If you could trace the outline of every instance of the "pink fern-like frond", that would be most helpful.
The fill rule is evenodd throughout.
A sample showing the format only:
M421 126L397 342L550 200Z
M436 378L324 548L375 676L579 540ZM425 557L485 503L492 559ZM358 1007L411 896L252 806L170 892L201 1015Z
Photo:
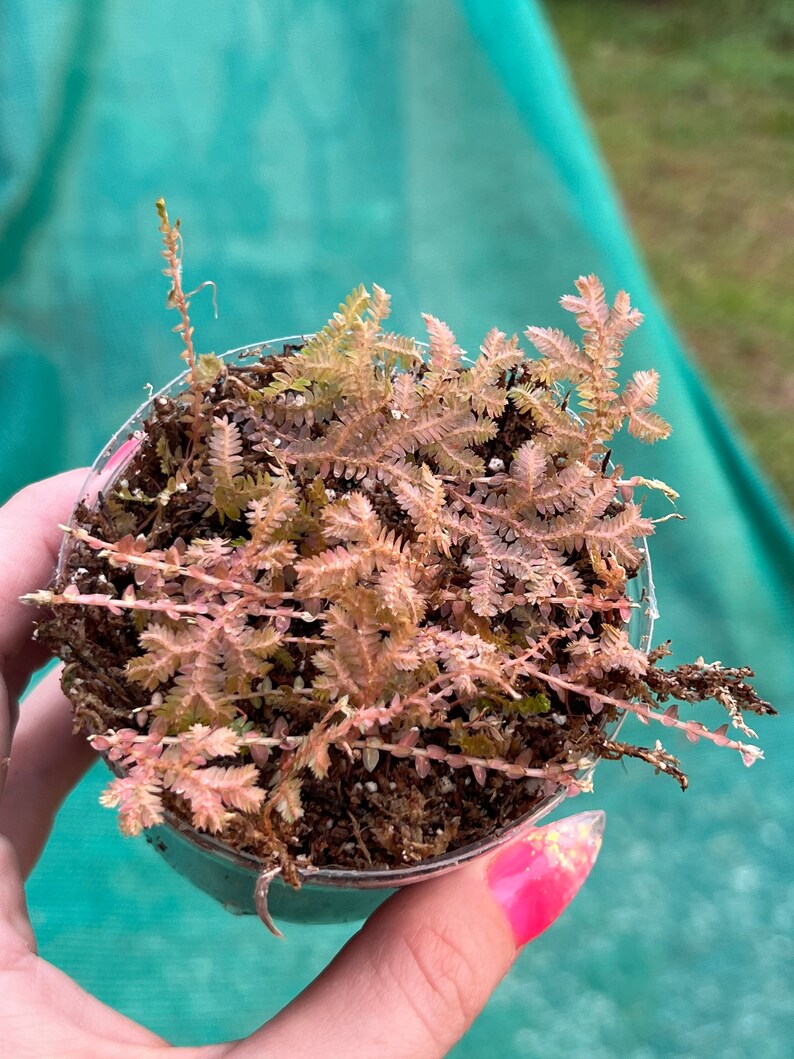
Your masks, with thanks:
M242 437L239 426L225 416L213 418L212 433L208 440L209 461L214 470L216 481L226 484L243 471L242 454Z

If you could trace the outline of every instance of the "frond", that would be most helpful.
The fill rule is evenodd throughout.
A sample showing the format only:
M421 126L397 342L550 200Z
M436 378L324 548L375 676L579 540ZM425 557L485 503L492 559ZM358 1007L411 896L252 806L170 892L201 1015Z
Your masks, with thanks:
M242 436L239 426L235 423L229 421L228 416L213 418L212 432L207 442L210 455L209 462L213 470L213 475L216 485L228 485L232 479L243 471L242 448Z
M566 310L575 314L577 318L577 322L582 330L602 330L607 322L609 311L606 301L604 288L597 276L592 274L588 276L581 276L574 282L580 296L566 295L560 299L561 306Z
M373 284L371 299L366 311L371 320L378 326L391 314L391 297L383 288L376 284Z
M526 442L516 451L510 466L510 476L521 488L520 497L532 499L536 491L546 477L548 462L548 454L532 440Z
M629 433L643 441L650 443L665 439L670 435L672 428L664 419L655 413L644 410L638 410L630 413L628 427Z
M600 639L600 665L605 670L623 669L635 677L639 677L646 671L648 663L646 654L630 643L627 630L606 624L602 631Z
M327 538L350 542L367 541L374 541L383 527L368 498L360 492L351 492L344 500L333 503L324 508L322 515L322 524Z
M183 769L173 776L168 784L171 790L185 798L189 805L195 826L214 833L222 830L229 818L229 809L234 808L243 811L252 811L260 807L265 797L265 791L255 785L259 772L254 764L228 767L213 766L197 769Z
M539 376L547 383L564 378L577 379L589 372L589 361L575 342L558 329L534 327L528 327L524 333L545 359L542 363L532 362L530 366L533 374Z
M376 343L377 352L383 357L387 371L394 367L407 371L414 371L422 366L423 360L420 350L415 339L392 332L387 332L378 336ZM408 381L413 385L415 384L413 374Z
M293 542L281 540L257 544L252 541L245 548L241 565L251 570L272 572L277 571L282 571L293 566L298 558L297 548Z
M421 476L417 483L405 482L396 482L393 488L394 495L401 507L411 518L418 532L422 534L437 534L441 543L443 530L440 526L441 514L446 504L446 492L443 482L435 476L427 465L422 465Z
M390 565L382 572L379 579L379 589L384 607L388 610L398 624L407 623L416 627L423 619L427 608L426 599L417 588L409 571L403 565Z
M456 371L461 357L462 351L456 342L455 336L446 323L429 314L422 313L422 317L426 326L429 338L429 356L430 366L434 375L445 377Z
M658 397L659 375L655 370L636 371L621 395L621 403L628 413L641 409L650 407L656 403Z
M550 451L563 450L575 453L581 447L584 437L583 430L579 423L561 409L551 393L543 388L522 383L510 389L508 396L515 407L522 415L530 415L538 428L539 433L535 440Z
M186 549L184 555L184 563L191 566L195 565L203 569L213 567L225 560L231 554L232 549L229 539L215 536L207 539L197 538L193 539Z
M194 636L190 630L173 629L163 624L149 624L139 638L144 654L133 658L126 664L125 671L127 678L149 690L154 690L171 679L185 661L191 660L195 653L193 645Z
M119 825L123 834L130 837L138 835L145 829L162 823L164 819L164 810L162 802L162 785L152 773L136 765L127 776L114 779L100 796L100 804L110 808L119 808Z
M298 560L295 567L298 578L296 594L300 598L308 599L314 597L333 599L337 598L362 579L369 578L375 570L376 558L371 548L365 545L356 545L348 547L341 545L307 558Z
M650 536L654 531L653 521L642 516L640 508L633 504L627 504L623 510L616 515L588 527L587 541L598 549L601 555L612 553L617 561L624 567L639 567L641 560L641 556L634 542L638 539Z
M258 548L273 541L276 535L281 532L298 511L298 499L294 483L286 478L278 478L266 482L264 495L249 501L246 519L250 527L252 541Z
M329 321L306 346L304 352L307 360L311 361L313 355L316 350L333 348L350 330L361 323L362 316L370 307L373 300L363 284L353 289L346 299L339 306L338 310Z
M401 374L394 380L390 411L392 418L399 420L404 418L410 419L420 405L421 399L419 395L416 378L414 374L407 372Z
M205 758L228 757L236 756L240 749L239 736L229 728L213 728L207 725L195 724L182 734L174 746L166 748L160 761L177 761L185 757L191 760L199 755Z
M460 377L461 392L470 399L473 409L479 413L486 413L490 416L495 417L501 415L507 400L507 392L504 386L499 385L501 378L520 364L525 356L518 345L518 338L514 335L509 341L504 333L494 327L486 337L481 348L481 354L470 369Z
M345 679L348 684L353 681L348 693L351 703L368 706L383 696L390 681L394 679L394 670L390 662L389 644L384 642L382 634L387 628L378 612L382 606L375 592L367 589L356 589L347 594L344 604L333 604L323 616L325 633L331 645L331 651L320 659L315 654L315 663L320 665L327 678Z
M195 665L187 666L176 678L173 686L167 695L164 704L155 711L157 715L166 718L171 726L178 731L191 724L198 722L214 724L225 724L232 720L235 714L233 706L226 701L224 672L220 667L215 665L202 667L198 676Z
M486 554L475 554L472 559L472 565L470 581L470 592L472 604L475 613L487 617L492 617L499 613L502 608L502 601L504 594L504 577L494 557Z
M460 446L444 439L423 448L423 454L432 459L446 473L463 477L474 477L484 473L484 461L465 446Z
M626 291L620 290L617 294L608 315L607 328L613 342L620 342L631 332L642 324L644 317L638 310L632 308L630 304L630 297Z

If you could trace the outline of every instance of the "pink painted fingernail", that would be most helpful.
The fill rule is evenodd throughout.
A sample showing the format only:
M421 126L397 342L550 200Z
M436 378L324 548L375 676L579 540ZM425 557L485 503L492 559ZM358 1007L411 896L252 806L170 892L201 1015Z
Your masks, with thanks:
M118 466L133 453L140 444L140 438L133 436L122 443L119 447L108 460L103 469L105 473L109 472Z
M495 855L487 871L487 881L496 900L503 910L512 928L517 945L521 946L547 929L569 905L591 871L600 850L605 823L605 814L602 810L583 813L534 829L525 837Z

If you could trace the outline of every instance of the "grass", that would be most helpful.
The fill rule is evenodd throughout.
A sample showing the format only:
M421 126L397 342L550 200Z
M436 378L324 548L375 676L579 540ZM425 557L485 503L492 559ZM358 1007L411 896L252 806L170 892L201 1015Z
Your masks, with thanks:
M794 505L794 201L791 176L794 167L794 2L783 0L545 0L585 108L588 113L658 287L689 348L743 432L754 453L789 504Z

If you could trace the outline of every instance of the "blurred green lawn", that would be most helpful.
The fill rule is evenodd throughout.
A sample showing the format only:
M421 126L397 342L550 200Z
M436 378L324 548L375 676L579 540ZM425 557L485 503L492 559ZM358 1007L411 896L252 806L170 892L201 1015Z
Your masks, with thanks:
M567 57L583 104L593 124L654 278L687 344L782 494L794 505L794 97L794 1L783 0L546 0L546 6Z

